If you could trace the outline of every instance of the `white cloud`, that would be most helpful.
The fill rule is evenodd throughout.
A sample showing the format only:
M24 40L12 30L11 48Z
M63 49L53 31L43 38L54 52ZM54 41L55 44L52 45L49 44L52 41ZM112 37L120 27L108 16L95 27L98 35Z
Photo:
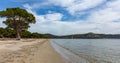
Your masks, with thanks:
M33 12L29 6L26 6L28 11L34 14L37 19L37 23L35 25L31 25L31 28L29 30L33 32L47 33L58 34L56 35L72 34L86 33L88 32L105 33L120 33L120 20L119 22L120 18L120 1L118 0L111 2L107 2L105 7L96 11L91 12L91 15L84 21L81 20L69 22L67 21L61 21L61 19L63 16L63 14L59 13L51 13L51 12L45 15L39 15L34 12L34 10ZM63 4L62 2L60 3L59 1L63 1L64 0L59 0L56 4L57 6L59 2L59 6L60 5L68 9L71 9L73 10L68 10L72 15L73 12L73 14L77 12L78 11L84 10L95 6L104 0L98 0L95 2L91 1L91 4L90 2L89 4L90 0L84 0L85 3L82 2L82 1L74 3L76 2L72 0L66 1L65 0ZM72 8L72 6L74 7L75 5L75 9L73 9ZM55 2L58 0L54 0ZM71 7L68 6L70 5ZM79 11L78 13L80 13ZM79 4L80 3L82 4Z
M44 16L47 22L48 21L54 21L61 20L63 16L61 13L54 13L45 15Z
M92 12L92 15L89 16L87 20L91 22L93 22L99 25L96 25L97 27L100 31L100 32L107 33L120 33L120 29L119 31L120 27L120 11L119 13L120 9L120 4L119 6L120 2L119 0L115 0L117 1L110 2L109 1L104 9L97 10L99 11Z
M67 10L68 10L69 13L73 15L79 13L81 11L85 10L96 7L96 6L101 4L102 3L106 1L107 0L93 0L95 1L91 0L50 0L48 1L55 5L58 5L63 7Z
M93 29L97 27L93 25L95 24L89 24L90 22L79 21L73 22L66 22L68 21L64 22L60 21L62 16L59 16L62 14L57 13L53 13L53 14L39 15L34 15L38 18L40 19L38 19L36 24L32 24L30 29L29 30L33 32L48 33L50 33L58 35L64 35L68 34L83 33L91 32L94 31L92 32L96 31L96 32L98 31ZM32 13L34 13L33 11Z
M25 4L22 6L28 9L32 9L32 8L29 4Z
M74 15L84 10L85 10L96 7L97 6L104 2L106 2L106 0L94 0L96 1L90 0L45 0L47 1L34 3L29 7L29 6L27 3L25 6L30 8L33 9L42 8L46 8L50 6L55 5L60 6L66 9L70 14Z
M80 12L81 11L85 10L96 7L96 6L101 4L102 3L106 1L104 0L94 0L96 1L90 0L81 0L83 1L80 0L80 2L78 1L77 1L73 3L69 6L68 5L67 9L71 14L75 14Z
M111 8L107 8L100 10L93 13L88 19L89 20L91 20L97 23L109 23L113 21L119 20L120 18L120 12L115 11Z
M44 2L40 3L42 2L38 2L31 5L27 4L24 4L24 7L26 7L30 9L34 9L43 8L47 8L45 7L50 6L50 3L48 2Z
M35 15L33 16L35 16L37 21L57 21L62 19L63 15L64 14L58 13L52 13L50 10L48 14L44 15L37 15L37 13L33 11L32 12L32 7L28 4L24 4L26 5L22 5L25 7L27 11L33 14Z
M91 32L94 31L92 32L96 31L96 32L98 31L93 29L97 27L93 25L95 24L89 24L86 22L79 22L81 21L73 22L68 22L54 21L49 22L45 21L47 22L37 23L34 25L33 24L29 30L33 32L47 33L50 33L58 35L74 34L83 33Z
M107 21L107 23L118 20L120 19L120 11L119 13L120 9L120 4L119 6L120 2L119 0L117 0L113 2L108 2L105 8L103 9L97 10L99 11L92 12L92 15L87 19L90 20L95 21L101 23L106 23ZM119 4L118 5L118 3L119 3Z

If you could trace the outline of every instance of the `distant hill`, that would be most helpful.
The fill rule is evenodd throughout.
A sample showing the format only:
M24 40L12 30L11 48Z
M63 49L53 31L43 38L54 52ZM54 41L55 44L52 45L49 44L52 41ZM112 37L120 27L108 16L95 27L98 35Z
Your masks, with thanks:
M101 39L108 38L113 39L111 38L116 39L120 39L120 34L99 34L91 33L87 33L85 34L77 34L69 35L59 36L48 34L47 35L51 38L57 38L70 39L81 39L79 38L84 39Z

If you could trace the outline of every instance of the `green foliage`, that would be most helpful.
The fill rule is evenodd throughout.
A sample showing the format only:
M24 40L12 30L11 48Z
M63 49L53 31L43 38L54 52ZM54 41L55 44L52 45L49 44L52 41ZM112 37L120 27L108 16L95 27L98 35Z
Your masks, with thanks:
M0 37L3 38L4 36L5 31L6 32L4 28L0 28Z
M31 36L31 38L39 38L40 37L39 33L32 33Z
M7 37L8 37L11 38L9 37L14 38L15 36L15 31L7 28L5 28L4 36Z
M15 31L7 28L0 28L0 38L8 37L9 38L14 38L15 36Z
M31 38L51 38L47 35L43 34L40 34L36 32L31 34Z
M51 38L47 35L43 34L39 34L40 38Z
M24 30L21 32L20 33L21 37L24 38L31 38L31 32Z
M1 17L6 17L7 18L6 21L2 22L5 23L7 26L8 24L9 29L10 28L16 29L17 25L21 30L27 29L28 28L30 23L35 23L36 21L35 22L35 17L31 14L26 11L26 10L18 8L7 8L6 11L1 11L0 14Z

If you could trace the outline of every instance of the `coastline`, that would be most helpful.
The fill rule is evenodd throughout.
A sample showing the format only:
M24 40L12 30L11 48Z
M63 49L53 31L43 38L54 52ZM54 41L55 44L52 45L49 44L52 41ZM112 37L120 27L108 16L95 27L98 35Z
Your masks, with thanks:
M54 50L50 44L49 40L45 39L23 39L19 41L13 40L0 40L0 63L63 63L62 59L58 53Z

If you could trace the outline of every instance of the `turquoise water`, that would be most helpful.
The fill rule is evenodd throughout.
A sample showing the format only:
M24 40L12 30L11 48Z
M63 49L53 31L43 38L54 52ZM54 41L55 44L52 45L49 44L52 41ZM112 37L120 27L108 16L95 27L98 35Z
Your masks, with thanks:
M52 39L51 41L60 46L61 47L66 48L64 49L68 50L73 53L80 57L85 59L89 61L91 63L120 63L120 39Z

